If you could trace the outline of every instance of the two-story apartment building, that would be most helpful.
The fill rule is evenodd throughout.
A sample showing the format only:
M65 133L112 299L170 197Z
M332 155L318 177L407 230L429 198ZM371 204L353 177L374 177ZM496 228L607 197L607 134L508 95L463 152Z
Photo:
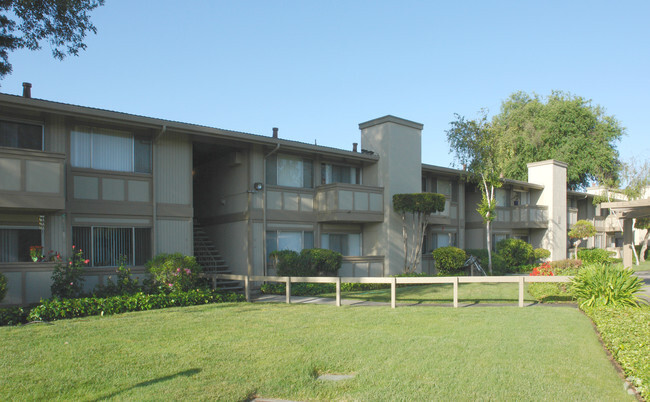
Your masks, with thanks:
M239 132L5 94L0 94L0 271L9 279L9 292L3 304L26 304L48 296L53 263L30 262L29 247L38 246L68 255L73 246L82 249L89 262L84 286L89 290L112 274L120 258L125 257L136 275L143 276L145 261L160 253L180 252L191 255L195 252L194 229L200 225L233 273L261 275L273 273L266 259L272 250L320 247L339 251L345 256L341 276L387 276L403 271L402 221L392 208L393 194L432 191L447 195L445 210L433 216L425 239L425 251L448 245L469 248L485 248L484 226L474 208L481 195L466 180L466 171L421 164L421 124L388 115L360 124L361 140L348 151L281 139L277 129L267 136ZM497 194L498 218L494 225L494 241L513 236L552 250L552 259L566 258L567 245L566 233L572 200L588 195L566 191L566 165L555 160L529 164L530 182L507 180ZM432 272L431 260L424 259L422 270Z

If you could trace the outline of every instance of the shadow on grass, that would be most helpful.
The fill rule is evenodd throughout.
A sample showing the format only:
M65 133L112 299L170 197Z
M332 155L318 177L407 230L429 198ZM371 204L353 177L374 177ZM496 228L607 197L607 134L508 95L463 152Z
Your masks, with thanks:
M130 387L102 396L94 400L95 401L104 400L116 397L116 396L128 391L139 388L145 387L166 381L172 380L179 377L188 377L200 373L202 369L196 368L183 371L173 374L149 380L138 383Z

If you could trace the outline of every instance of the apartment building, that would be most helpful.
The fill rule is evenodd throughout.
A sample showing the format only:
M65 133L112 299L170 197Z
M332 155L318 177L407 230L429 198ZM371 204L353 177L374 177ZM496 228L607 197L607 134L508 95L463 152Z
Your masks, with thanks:
M87 290L108 279L122 255L134 266L134 275L144 276L143 264L155 254L177 252L195 254L195 229L200 226L232 273L259 275L274 273L266 258L272 250L320 247L339 251L345 256L341 276L386 276L401 272L404 264L401 218L392 210L393 194L434 191L447 195L445 210L434 215L426 234L425 251L448 245L469 248L485 248L484 226L474 207L480 196L473 184L467 184L465 171L421 164L421 124L389 115L360 124L360 144L344 150L281 139L277 128L268 136L245 133L42 100L0 93L0 270L9 280L9 292L3 304L28 304L48 296L53 262L31 262L28 249L35 245L67 255L74 246L82 249L90 261L84 284ZM494 224L493 241L512 236L551 250L553 259L566 258L568 223L577 216L596 216L586 194L566 191L566 165L555 160L529 164L530 182L506 180L497 193L498 219ZM431 258L423 258L422 271L433 272Z

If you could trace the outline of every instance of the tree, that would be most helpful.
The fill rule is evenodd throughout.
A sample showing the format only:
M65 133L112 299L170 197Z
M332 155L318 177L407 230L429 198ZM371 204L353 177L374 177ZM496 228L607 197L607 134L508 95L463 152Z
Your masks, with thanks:
M414 194L395 194L393 197L393 209L400 214L402 219L405 261L404 268L404 273L414 272L419 263L424 235L424 232L428 224L429 218L431 214L439 211L443 211L445 207L445 196L440 194L430 193L418 193ZM414 244L409 251L409 237L407 231L407 213L410 217L411 225L411 242Z
M83 41L88 32L96 33L96 28L90 21L89 12L104 4L104 0L41 0L37 1L23 0L0 0L0 79L13 71L8 56L11 51L26 48L30 50L37 50L41 48L41 42L47 39L52 49L53 57L61 60L67 55L78 55L80 50L84 50L86 46Z
M498 139L487 120L487 113L483 110L477 120L467 120L462 116L455 114L456 120L450 123L451 128L446 131L447 139L451 149L455 154L455 160L466 167L470 174L470 179L477 183L482 195L482 199L478 206L477 210L482 217L486 228L486 232L488 256L488 270L492 274L491 231L491 223L496 217L496 201L494 197L495 188L501 187L502 160L499 156L499 144Z
M579 220L574 224L572 225L571 229L568 234L570 238L577 239L574 244L575 246L575 257L577 260L577 252L579 245L583 240L593 236L597 233L596 229L592 223L586 220Z
M646 231L644 238L641 243L642 245L638 258L645 262L645 253L648 247L648 240L650 236L650 217L644 217L642 218L637 218L634 227L641 230L645 229Z
M599 195L595 196L593 200L594 206L603 202L608 202L617 201L622 199L633 200L638 199L643 197L650 186L650 166L647 160L641 164L632 158L630 161L622 163L622 167L618 178L603 178L600 183L604 188L603 192ZM615 210L610 210L613 215L621 233L623 233L624 229L620 218ZM640 259L634 247L632 249L635 259L636 265L640 265Z
M554 90L548 97L543 98L535 94L531 95L521 92L512 93L509 98L502 102L500 113L492 118L491 127L499 143L498 149L503 165L502 173L508 178L527 181L527 163L550 159L555 159L568 163L567 180L569 189L580 189L589 186L591 182L608 178L616 180L621 166L616 145L626 131L615 118L607 115L601 106L591 104L591 100Z

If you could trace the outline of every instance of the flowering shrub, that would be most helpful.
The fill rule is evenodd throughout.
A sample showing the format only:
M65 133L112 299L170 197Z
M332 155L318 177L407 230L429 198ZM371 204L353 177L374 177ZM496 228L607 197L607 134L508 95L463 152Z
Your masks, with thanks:
M538 267L535 267L529 275L530 276L553 276L554 274L550 264L547 262L543 263Z
M122 256L119 260L119 265L116 269L116 280L114 283L112 276L109 276L105 284L101 283L96 286L93 290L93 296L98 297L106 297L110 296L134 294L140 291L141 287L138 283L137 279L131 277L131 268L126 265L126 258Z
M43 253L43 246L30 246L29 251L30 257L33 262L56 262L61 260L61 255L57 252L50 250L45 256Z
M202 271L202 267L197 263L194 257L190 256L185 256L180 253L172 254L161 254L145 264L146 269L151 275L154 286L158 292L186 291L195 288L199 285L199 275Z
M51 291L53 296L61 298L71 298L78 297L82 292L84 279L82 275L84 267L89 263L89 259L84 259L82 249L77 249L73 244L71 256L65 261L59 260L56 265L52 274L52 280Z

